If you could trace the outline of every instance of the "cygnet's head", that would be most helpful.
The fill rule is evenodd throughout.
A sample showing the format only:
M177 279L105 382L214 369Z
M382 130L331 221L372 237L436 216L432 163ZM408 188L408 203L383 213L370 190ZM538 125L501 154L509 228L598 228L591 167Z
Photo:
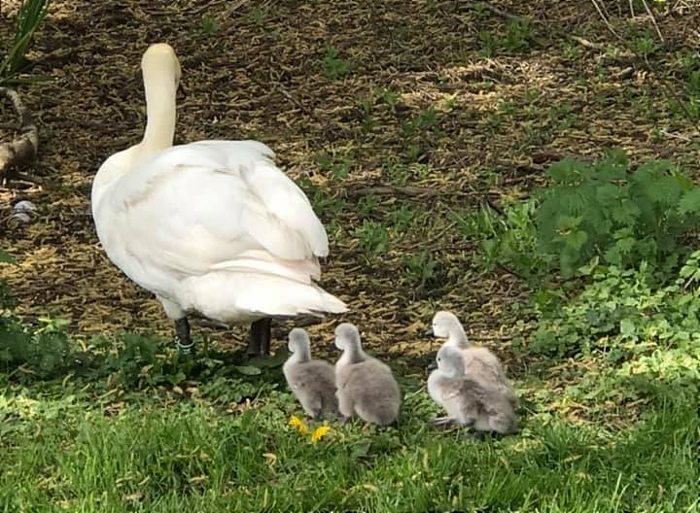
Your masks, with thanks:
M288 348L290 353L300 353L305 354L310 353L310 340L307 332L301 328L293 328L288 335Z
M159 78L172 77L174 90L177 90L180 85L181 73L181 69L179 61L172 47L165 43L158 43L150 46L142 56L141 65L144 81L155 80Z
M337 349L344 351L350 347L361 347L361 340L358 328L354 325L350 323L342 323L335 328L335 345Z
M463 332L461 324L457 317L452 313L448 311L438 311L433 317L431 329L429 331L429 335L439 338L448 338L457 331Z
M453 346L447 345L443 345L438 352L436 358L437 368L443 373L448 376L455 377L463 376L465 371L463 358L460 350Z

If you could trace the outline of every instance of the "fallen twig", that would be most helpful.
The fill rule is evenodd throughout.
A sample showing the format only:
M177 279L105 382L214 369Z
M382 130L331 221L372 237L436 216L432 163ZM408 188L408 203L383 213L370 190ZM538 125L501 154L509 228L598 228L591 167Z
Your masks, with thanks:
M647 69L656 74L657 70L649 61L645 55L641 55L637 50L627 43L625 39L617 33L610 23L608 19L601 9L604 4L598 4L597 0L589 0L592 2L609 31L623 43L626 48L630 50L642 61L646 64ZM667 96L674 99L683 111L689 121L698 129L698 124L689 110L685 102L681 99L679 94L673 89L663 82L660 82L661 87ZM647 3L643 2L645 7L652 20L654 26L662 44L664 41L656 20Z
M348 189L344 191L344 195L348 197L353 197L373 194L374 195L394 195L417 196L470 196L481 195L484 193L478 192L469 192L431 188L412 186L375 186L366 188L352 189Z
M517 21L523 23L529 23L529 20L520 16L514 15L503 10L487 2L481 2L479 5L488 10L502 17L510 20Z
M596 0L590 0L596 9L604 23L608 29L616 38L624 43L626 43L625 39L617 33L617 32L609 21L608 18L601 8L601 7ZM604 10L604 3L603 8Z
M663 43L664 39L658 25L656 20L646 0L642 0L642 3L644 7L651 19L654 27L661 42Z
M606 44L600 43L595 43L581 37L573 35L568 35L569 38L585 47L593 49L604 49Z

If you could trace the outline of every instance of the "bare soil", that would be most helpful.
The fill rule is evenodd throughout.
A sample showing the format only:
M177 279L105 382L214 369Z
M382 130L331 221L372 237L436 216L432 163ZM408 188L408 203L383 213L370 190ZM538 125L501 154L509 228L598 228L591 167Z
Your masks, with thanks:
M35 116L40 130L40 154L31 172L44 184L0 189L0 214L4 219L14 202L27 198L39 206L39 214L28 226L3 222L1 249L18 257L18 266L0 265L0 278L7 279L24 315L71 318L71 329L83 336L123 330L172 334L172 327L151 295L133 285L105 258L96 238L89 205L91 178L106 157L137 142L143 133L145 109L139 65L142 52L153 42L169 42L180 56L187 98L180 103L176 143L213 139L257 138L276 150L279 164L294 178L304 176L327 196L344 200L337 212L319 209L324 222L333 224L331 256L324 264L323 286L348 302L352 310L344 318L360 325L368 346L378 352L427 353L422 334L436 307L454 310L464 319L474 340L506 352L515 325L507 307L527 295L522 281L504 271L485 272L478 259L478 240L466 240L446 217L448 210L468 212L490 202L526 195L531 186L542 183L546 165L568 154L595 159L608 147L624 147L634 159L671 158L695 174L699 166L697 125L671 106L689 78L673 63L681 53L697 51L700 8L690 1L667 2L654 12L666 45L645 59L626 48L605 25L591 2L501 1L492 3L501 13L475 3L432 0L369 2L224 1L57 0L28 57L34 63L26 77L50 79L17 88ZM379 199L369 218L380 220L401 205L430 212L424 227L393 236L390 248L376 256L361 251L355 231L363 222L357 207L370 193ZM629 41L643 32L658 40L652 21L642 9L631 18L628 1L604 2L613 27ZM434 277L420 285L406 277L405 256L425 249L438 264ZM412 153L430 172L396 186L387 175L387 165ZM352 68L348 76L334 80L324 75L327 45L333 45ZM348 177L337 180L320 162L323 153L341 155L351 163ZM0 40L7 47L13 29L12 4L3 0ZM203 329L215 342L240 345L245 332ZM408 133L404 126L431 107L437 120ZM533 20L523 44L518 43L511 16ZM330 318L310 329L326 344L338 319ZM0 125L4 137L12 137L12 111L4 105ZM396 95L395 106L381 100L385 89ZM371 110L372 126L362 125ZM510 361L517 370L525 363Z

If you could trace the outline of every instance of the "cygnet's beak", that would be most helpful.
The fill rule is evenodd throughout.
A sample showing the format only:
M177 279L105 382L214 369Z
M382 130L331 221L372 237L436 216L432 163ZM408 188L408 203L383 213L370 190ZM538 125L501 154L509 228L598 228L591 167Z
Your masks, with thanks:
M437 363L434 359L427 367L428 372L429 371L432 371L437 369Z
M434 332L432 328L432 327L430 328L423 334L427 337L434 337Z

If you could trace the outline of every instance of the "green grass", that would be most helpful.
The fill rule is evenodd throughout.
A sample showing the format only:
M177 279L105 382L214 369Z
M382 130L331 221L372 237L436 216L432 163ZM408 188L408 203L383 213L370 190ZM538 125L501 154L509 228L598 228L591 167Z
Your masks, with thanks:
M0 62L0 84L9 85L18 82L17 76L27 65L26 55L32 44L34 35L48 14L50 0L22 0L18 10L12 44L7 48L4 56Z
M148 512L195 511L452 511L613 512L617 511L676 512L697 511L697 456L698 416L691 406L669 403L643 417L634 426L614 432L598 426L572 423L560 418L532 418L519 436L496 441L476 442L460 431L432 432L424 422L436 412L415 381L403 387L408 396L398 428L365 430L362 425L334 426L331 434L314 444L286 424L290 412L300 413L288 393L274 390L263 395L241 412L201 399L168 399L165 393L152 391L98 400L75 389L38 392L20 388L7 389L1 401L0 500L2 511ZM114 407L111 415L104 414L107 404Z

